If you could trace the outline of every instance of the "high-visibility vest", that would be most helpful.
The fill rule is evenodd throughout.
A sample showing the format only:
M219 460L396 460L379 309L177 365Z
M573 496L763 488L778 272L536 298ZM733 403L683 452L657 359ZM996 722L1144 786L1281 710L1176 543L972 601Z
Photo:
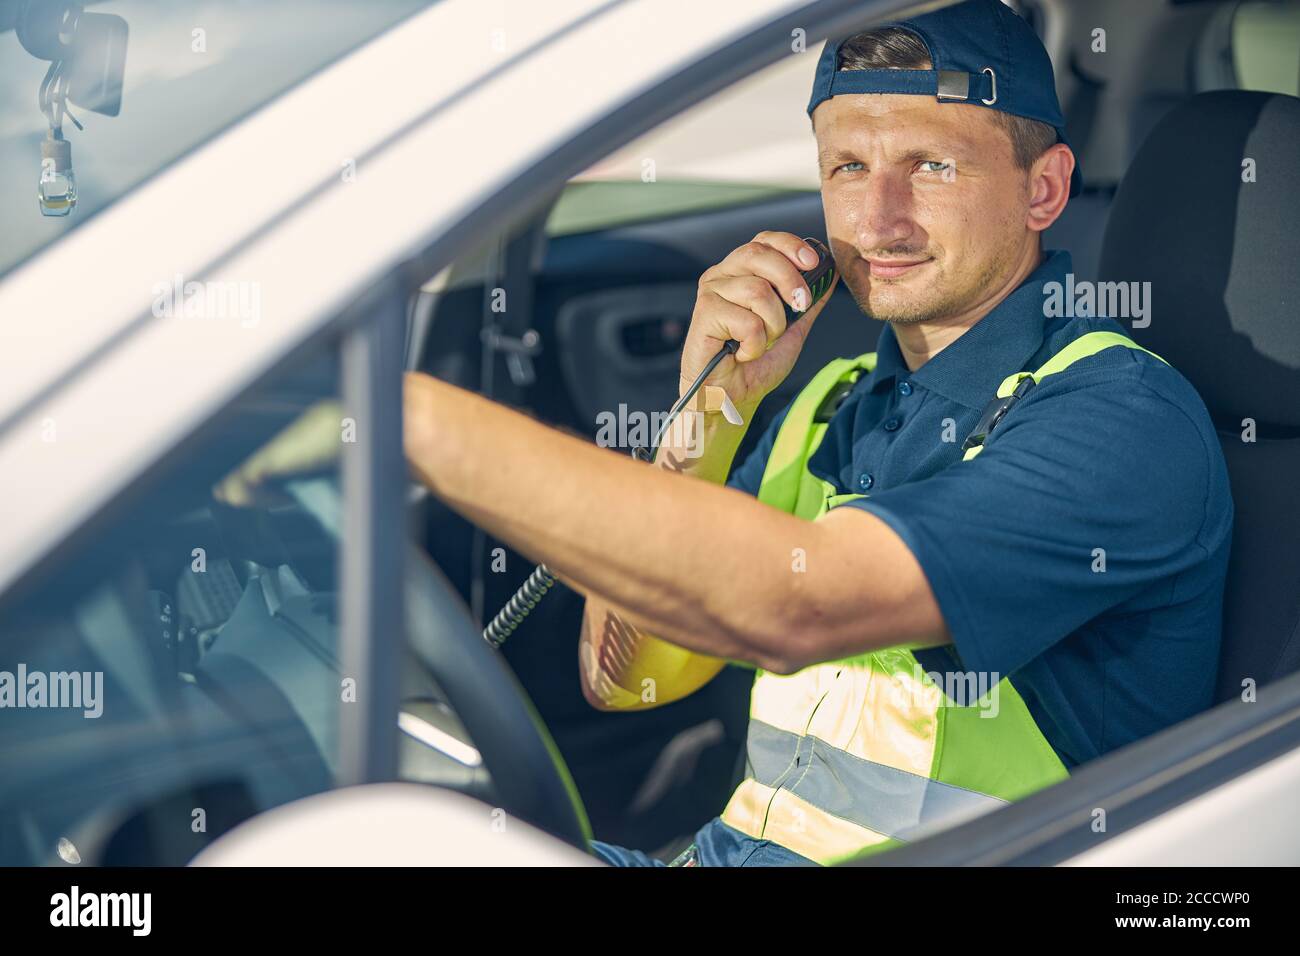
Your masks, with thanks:
M924 670L909 648L897 647L812 666L786 676L758 670L752 689L745 778L721 815L726 824L754 838L768 839L821 864L869 852L880 851L991 810L1066 778L1069 773L1034 721L1023 699L1003 676L992 688L968 682L956 700ZM852 359L838 359L820 371L794 401L776 437L758 493L759 500L809 521L859 494L839 495L835 486L811 474L806 465L823 438L836 400L843 398L859 376L875 369L875 352ZM964 447L963 459L972 459L983 449L983 439L1015 402L1041 379L1103 349L1118 346L1140 349L1132 340L1115 332L1092 332L1075 339L1034 372L1018 372L1005 379Z

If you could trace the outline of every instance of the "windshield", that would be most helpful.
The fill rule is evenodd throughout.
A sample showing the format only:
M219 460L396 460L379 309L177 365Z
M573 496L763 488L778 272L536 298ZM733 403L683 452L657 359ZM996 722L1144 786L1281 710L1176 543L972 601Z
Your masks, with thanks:
M78 5L58 0L0 0L0 255L1 276L226 127L418 9L431 5L431 0L129 0L92 3L77 17ZM51 117L59 124L66 147L51 143ZM66 112L58 110L58 90L66 91ZM56 71L53 57L72 49ZM42 88L49 113L41 111Z

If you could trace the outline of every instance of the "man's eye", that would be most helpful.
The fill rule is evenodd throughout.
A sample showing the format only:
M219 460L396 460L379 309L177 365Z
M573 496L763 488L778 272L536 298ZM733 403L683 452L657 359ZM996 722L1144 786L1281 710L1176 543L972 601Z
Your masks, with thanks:
M920 165L921 169L926 172L942 174L952 168L950 163L939 161L923 161Z
M864 168L862 163L858 162L850 162L842 165L836 168L835 172L855 172Z

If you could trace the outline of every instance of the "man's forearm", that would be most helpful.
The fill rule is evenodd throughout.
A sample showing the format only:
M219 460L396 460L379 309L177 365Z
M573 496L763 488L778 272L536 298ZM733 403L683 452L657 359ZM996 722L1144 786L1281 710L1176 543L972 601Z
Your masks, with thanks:
M788 673L807 665L901 644L934 644L949 640L943 617L918 562L901 538L881 519L858 508L838 508L811 523L764 505L740 491L669 474L564 434L478 396L417 373L407 373L404 429L408 462L421 480L445 502L518 550L553 567L583 593L597 593L624 611L634 626L694 652Z
M776 594L791 590L790 548L817 535L813 525L760 505L749 496L702 481L685 481L546 427L488 400L424 376L407 376L408 459L421 480L451 506L530 557L544 560L584 593L598 593L628 614L637 627L699 653L768 665L779 650Z

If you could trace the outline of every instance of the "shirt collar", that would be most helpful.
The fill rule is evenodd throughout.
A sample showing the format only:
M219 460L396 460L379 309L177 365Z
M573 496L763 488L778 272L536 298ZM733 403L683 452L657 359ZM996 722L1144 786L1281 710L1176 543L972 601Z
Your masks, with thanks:
M913 372L909 371L902 357L892 326L887 324L877 342L877 363L870 386L873 391L884 387L893 380L907 378L920 386L970 408L981 409L987 404L1005 377L1024 368L1025 364L1041 347L1045 338L1044 284L1053 281L1064 283L1072 267L1070 253L1063 251L1048 252L1042 262L1019 287L957 339Z

